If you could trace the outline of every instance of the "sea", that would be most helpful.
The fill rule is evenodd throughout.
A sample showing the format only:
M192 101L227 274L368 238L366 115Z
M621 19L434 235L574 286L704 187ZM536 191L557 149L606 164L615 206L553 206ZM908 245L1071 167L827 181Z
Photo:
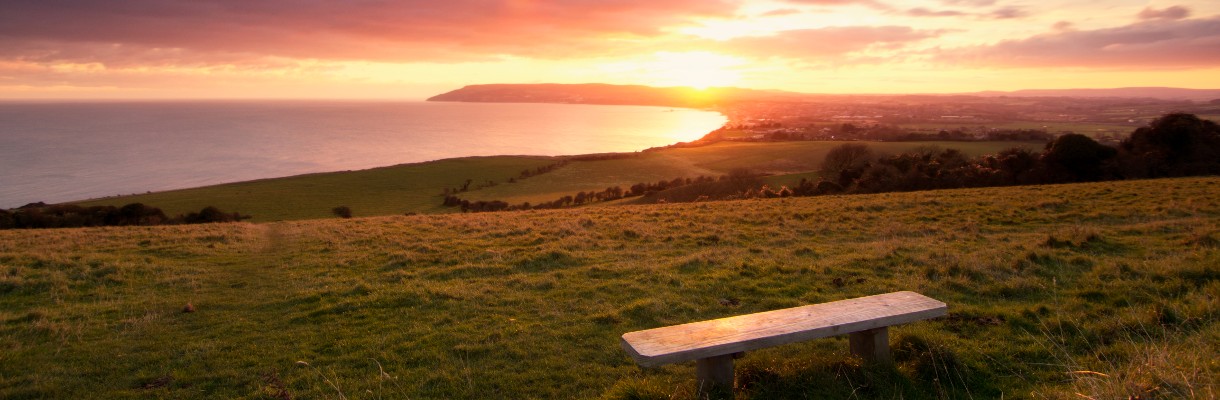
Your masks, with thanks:
M55 203L319 172L355 170L456 157L498 155L566 155L611 152L629 152L696 139L726 123L726 117L716 112L658 107L551 104L418 102L402 101L147 101L137 102L0 102L0 208L11 208L34 202Z

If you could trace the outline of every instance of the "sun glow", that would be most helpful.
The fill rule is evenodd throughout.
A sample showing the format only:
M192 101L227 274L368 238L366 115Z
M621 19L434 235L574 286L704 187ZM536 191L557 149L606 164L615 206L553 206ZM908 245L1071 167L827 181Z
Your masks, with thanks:
M710 87L735 85L741 78L740 68L747 63L744 59L705 51L693 52L657 52L651 58L602 64L603 73L632 77L640 83L656 86L687 86L702 90Z
M762 24L751 20L711 20L704 21L698 26L690 26L676 29L680 33L710 39L722 41L740 37L753 36L764 36L772 34L776 31L775 26Z

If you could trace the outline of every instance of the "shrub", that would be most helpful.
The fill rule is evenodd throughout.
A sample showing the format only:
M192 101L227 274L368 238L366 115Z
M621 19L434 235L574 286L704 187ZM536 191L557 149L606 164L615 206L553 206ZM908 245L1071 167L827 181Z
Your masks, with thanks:
M837 194L843 192L844 188L839 184L834 182L828 181L821 181L815 186L814 193L819 195L824 194Z
M188 224L214 223L235 222L252 217L248 215L242 215L236 212L232 213L226 213L213 206L207 206L197 213L189 213L178 218L182 222Z
M1045 169L1047 181L1052 183L1063 182L1083 182L1100 180L1104 178L1103 164L1116 155L1117 151L1113 148L1105 146L1086 136L1072 133L1061 136L1046 145L1046 150L1042 156L1042 162Z
M1203 120L1192 114L1178 113L1171 113L1151 122L1148 126L1139 128L1120 144L1121 155L1119 168L1127 177L1134 178L1220 174L1220 126L1211 121Z
M866 166L873 157L873 153L867 145L854 143L847 143L832 148L826 155L821 164L821 168L823 176L839 176L842 172L847 171L860 169Z
M232 222L252 217L235 213L225 213L214 207L207 207L197 213L191 213L170 219L158 208L145 205L141 203L132 203L119 208L112 206L102 206L82 207L74 204L48 205L41 203L33 203L14 210L0 210L0 229L59 228L109 226L142 226L184 223Z

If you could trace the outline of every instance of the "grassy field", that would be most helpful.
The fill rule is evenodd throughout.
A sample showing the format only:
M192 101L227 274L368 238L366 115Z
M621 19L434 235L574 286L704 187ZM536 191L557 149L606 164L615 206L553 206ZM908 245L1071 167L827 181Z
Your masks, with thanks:
M479 214L429 215L195 226L0 231L0 398L543 398L682 399L694 395L692 363L645 370L634 365L619 345L619 335L627 331L901 290L913 290L949 303L949 317L896 327L890 334L897 364L893 368L862 365L848 354L846 338L825 339L752 352L738 362L738 399L803 398L1217 398L1220 385L1220 177L1106 183Z
M469 178L477 185L492 180L498 185L462 193L460 197L470 200L503 200L512 203L549 201L581 191L603 190L608 187L703 175L720 176L735 168L746 168L778 175L816 171L827 151L843 142L777 142L772 143L721 143L710 146L642 153L630 158L595 161L575 161L554 171L509 184L507 180L523 171L555 162L554 158L521 156L461 158L359 171L340 172L255 181L149 194L108 198L79 203L83 205L122 205L139 202L159 207L172 215L198 210L209 205L254 216L256 222L326 218L332 217L330 209L343 205L350 207L357 216L400 215L407 212L425 213L454 212L441 206L443 188L459 186ZM900 153L926 146L957 148L970 155L993 153L1014 146L1040 148L1042 144L1007 142L892 142L869 144L879 153Z
M259 222L333 217L331 210L338 206L349 206L356 216L399 215L407 212L428 213L448 211L440 205L442 190L447 187L460 187L468 178L479 184L489 180L503 182L526 169L531 169L556 162L554 158L525 156L496 156L460 158L355 171L332 172L243 182L196 188L128 196L112 197L77 203L85 206L100 205L120 206L135 202L156 206L173 215L199 210L210 205L226 211L251 215Z

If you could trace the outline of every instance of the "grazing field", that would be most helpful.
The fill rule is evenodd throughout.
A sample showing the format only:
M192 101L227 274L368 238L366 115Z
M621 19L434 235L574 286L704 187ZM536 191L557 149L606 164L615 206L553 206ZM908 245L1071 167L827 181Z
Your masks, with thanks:
M735 168L747 168L771 174L788 174L815 171L828 151L844 142L777 142L772 143L723 143L697 148L669 149L610 160L574 161L551 172L508 183L522 171L558 162L554 157L511 156L459 158L365 170L328 173L262 180L140 195L107 198L77 203L85 206L100 205L118 206L138 202L159 207L171 215L197 211L207 206L252 215L255 222L329 218L333 207L348 206L358 216L399 215L406 213L440 213L457 211L441 206L443 189L459 187L470 178L472 190L459 195L466 200L503 200L512 203L549 201L581 191L603 190L609 187L703 175L720 176ZM901 153L928 146L959 149L969 155L992 153L1011 147L1041 148L1042 143L1002 142L882 142L869 144L879 153ZM494 187L485 185L487 181L495 181ZM778 182L799 181L799 177Z
M162 208L170 216L199 210L212 205L226 211L252 215L257 222L334 217L330 211L337 206L349 206L356 216L391 215L413 212L424 213L449 211L441 206L441 191L447 187L460 187L468 178L477 183L491 180L502 181L522 170L535 168L557 162L552 157L521 156L459 158L355 171L332 172L243 182L138 195L112 197L76 203L83 206L106 205L120 206L136 202Z
M738 362L738 398L1217 398L1220 388L1220 177L1062 185L476 214L397 216L252 224L0 231L0 398L553 398L668 399L694 396L693 364L641 370L619 346L619 334L634 330L901 290L914 290L949 303L950 316L891 329L896 367L864 366L848 354L846 338L825 339L749 353Z

